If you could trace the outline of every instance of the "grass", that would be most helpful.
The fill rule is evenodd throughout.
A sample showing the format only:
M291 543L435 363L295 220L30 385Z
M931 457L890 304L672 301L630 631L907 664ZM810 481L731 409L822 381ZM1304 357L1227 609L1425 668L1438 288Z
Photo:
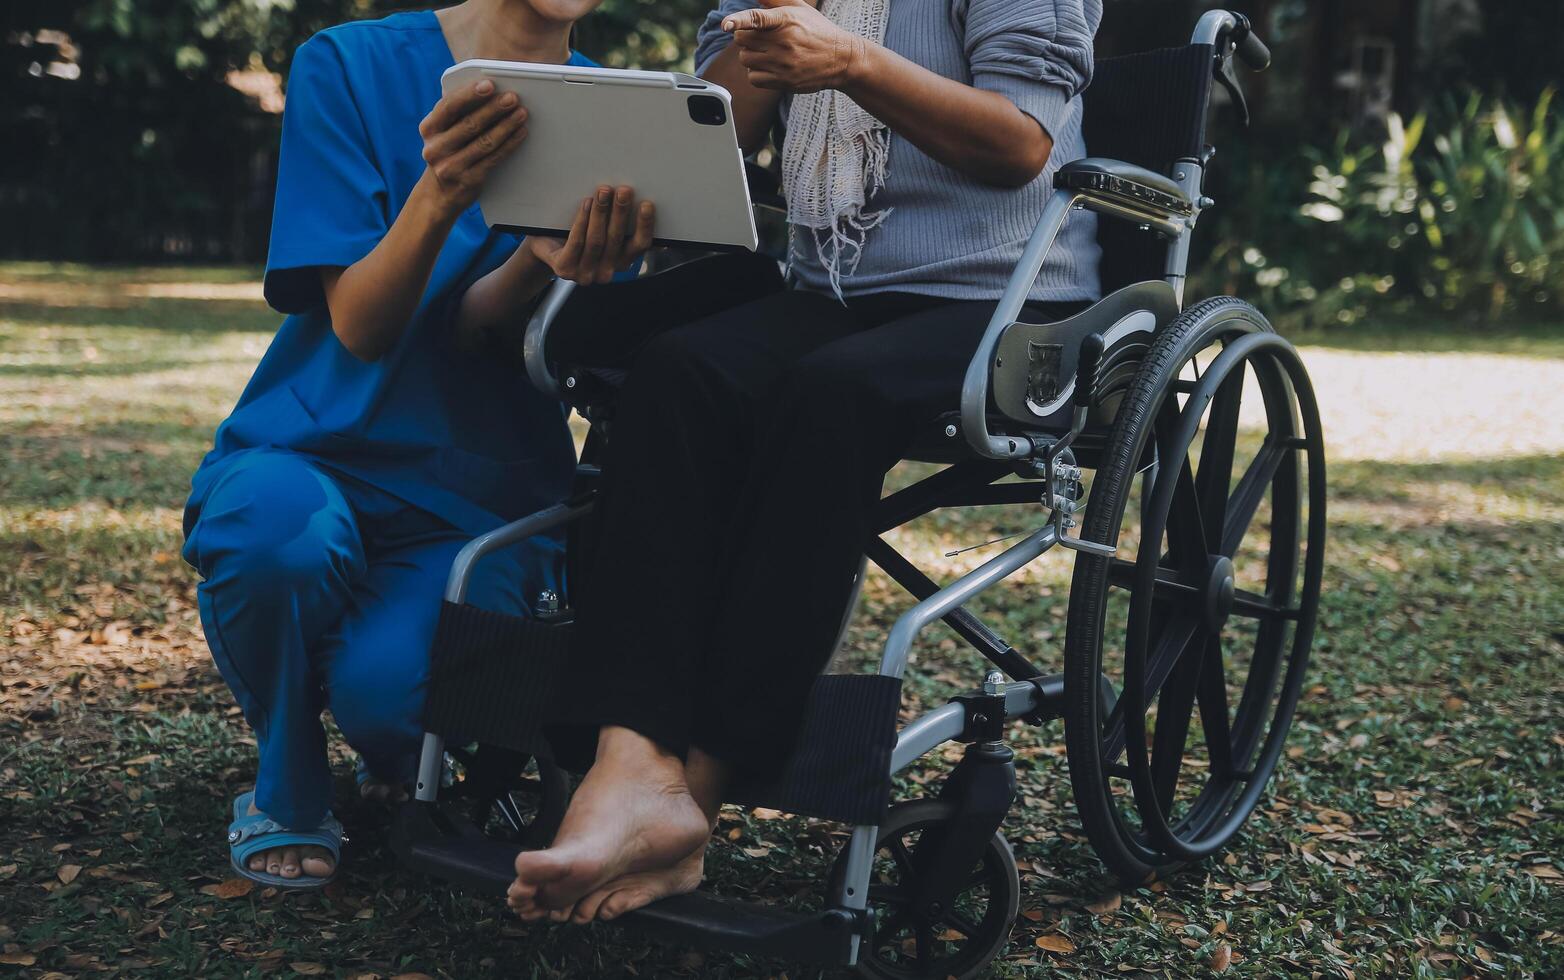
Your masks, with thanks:
M795 977L813 974L795 965L665 948L606 929L522 928L493 903L462 897L391 866L381 815L365 803L343 809L351 838L342 882L320 895L279 895L228 886L222 833L228 801L254 778L253 743L207 657L193 603L194 575L180 562L180 510L190 474L275 328L246 270L98 269L16 264L0 270L0 738L0 976L240 976ZM1005 827L1025 875L1023 913L996 976L1205 976L1221 966L1240 976L1564 976L1564 572L1564 434L1542 432L1538 449L1493 458L1470 432L1436 452L1357 451L1358 438L1333 432L1328 582L1311 680L1287 755L1269 795L1228 855L1147 888L1118 893L1086 845L1071 807L1060 726L1015 730L1022 798ZM736 809L726 814L711 863L712 888L777 901L812 901L840 842L839 827ZM984 602L987 617L1018 645L1056 669L1064 636L1069 559L1054 554ZM1518 355L1481 368L1520 373L1558 367L1558 328L1498 350L1450 331L1401 327L1390 340L1335 340L1330 346ZM941 515L899 533L898 544L946 577L956 568L942 553L1016 529L1015 511ZM979 666L940 630L918 647L908 698L929 707L975 679ZM906 600L873 577L850 642L861 656L875 650ZM1381 390L1353 396L1396 403L1395 373L1387 367ZM946 764L938 759L903 785L912 796ZM1512 406L1493 404L1488 423L1502 431ZM1317 376L1327 408L1348 398Z

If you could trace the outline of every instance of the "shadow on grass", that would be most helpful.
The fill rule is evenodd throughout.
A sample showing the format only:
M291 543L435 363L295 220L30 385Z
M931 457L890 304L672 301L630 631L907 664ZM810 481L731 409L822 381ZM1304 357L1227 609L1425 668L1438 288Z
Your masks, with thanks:
M15 326L46 327L54 326L107 329L128 327L186 333L274 332L283 320L281 315L252 300L227 300L148 298L129 298L95 302L89 297L71 305L52 305L0 300L0 322Z

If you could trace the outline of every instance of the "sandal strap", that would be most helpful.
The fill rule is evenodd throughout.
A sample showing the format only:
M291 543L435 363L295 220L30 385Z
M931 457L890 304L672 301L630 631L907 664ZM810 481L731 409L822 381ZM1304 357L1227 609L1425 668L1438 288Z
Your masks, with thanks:
M286 828L264 814L249 815L234 821L229 827L228 842L235 856L241 861L260 850L269 850L280 846L295 845L319 846L331 852L334 859L339 858L343 831L342 824L329 812L318 829L301 831Z

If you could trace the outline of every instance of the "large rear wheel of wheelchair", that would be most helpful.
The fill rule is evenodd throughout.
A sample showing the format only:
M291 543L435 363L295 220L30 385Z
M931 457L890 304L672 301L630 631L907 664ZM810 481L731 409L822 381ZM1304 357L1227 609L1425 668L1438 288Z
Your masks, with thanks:
M1005 948L1019 908L1019 873L1011 848L999 832L993 834L949 909L920 909L912 899L921 889L927 854L922 851L925 840L932 843L956 816L956 805L946 800L917 800L892 807L880 830L867 901L876 918L873 938L861 947L858 973L879 980L964 980L985 975L988 966ZM845 870L845 851L832 876L833 890Z
M1183 313L1157 336L1124 398L1092 484L1081 536L1119 548L1114 558L1079 554L1072 584L1066 653L1065 710L1068 762L1076 804L1093 847L1113 872L1132 885L1213 854L1228 842L1258 803L1283 749L1308 664L1321 583L1325 531L1325 468L1321 428L1311 384L1294 348L1250 305L1227 297L1204 301Z

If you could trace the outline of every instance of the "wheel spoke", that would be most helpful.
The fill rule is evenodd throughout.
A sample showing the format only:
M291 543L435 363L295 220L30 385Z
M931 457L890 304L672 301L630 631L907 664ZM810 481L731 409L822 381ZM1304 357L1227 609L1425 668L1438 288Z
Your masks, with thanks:
M1167 563L1176 568L1204 571L1207 558L1206 537L1199 496L1187 453L1181 461L1166 521L1168 544Z
M1189 647L1199 631L1200 620L1194 614L1184 614L1171 622L1161 633L1156 646L1146 663L1146 677L1143 694L1146 705L1156 699L1170 673ZM1125 730L1124 721L1125 700L1122 695L1104 722L1104 761L1115 761L1124 747Z
M1225 527L1246 366L1241 361L1219 387L1213 399L1203 439L1196 484L1204 528L1208 535L1206 551L1214 554L1222 543L1214 537L1219 533L1225 533Z
M963 913L958 911L952 910L943 921L960 932L969 939L976 937L980 930L979 925Z
M1152 784L1165 817L1169 814L1175 794L1204 657L1205 642L1190 645L1193 649L1178 661L1178 667L1161 689L1158 704L1157 722L1153 736L1151 763Z
M1284 461L1294 450L1279 440L1267 438L1239 481L1228 502L1219 553L1231 557L1236 553L1272 481Z
M920 970L926 970L931 963L933 952L932 948L934 938L931 924L920 923L915 927L916 961Z
M1267 619L1296 620L1299 614L1297 607L1279 606L1269 598L1246 590L1235 590L1232 608L1233 614L1248 618Z
M1194 601L1200 598L1201 590L1178 579L1172 569L1158 567L1153 587L1153 597L1157 599ZM1110 560L1108 579L1110 585L1126 589L1133 589L1138 567L1136 563L1121 559L1115 558Z
M1233 770L1231 739L1223 653L1220 637L1213 634L1208 640L1202 660L1198 696L1198 702L1212 774L1231 775Z

